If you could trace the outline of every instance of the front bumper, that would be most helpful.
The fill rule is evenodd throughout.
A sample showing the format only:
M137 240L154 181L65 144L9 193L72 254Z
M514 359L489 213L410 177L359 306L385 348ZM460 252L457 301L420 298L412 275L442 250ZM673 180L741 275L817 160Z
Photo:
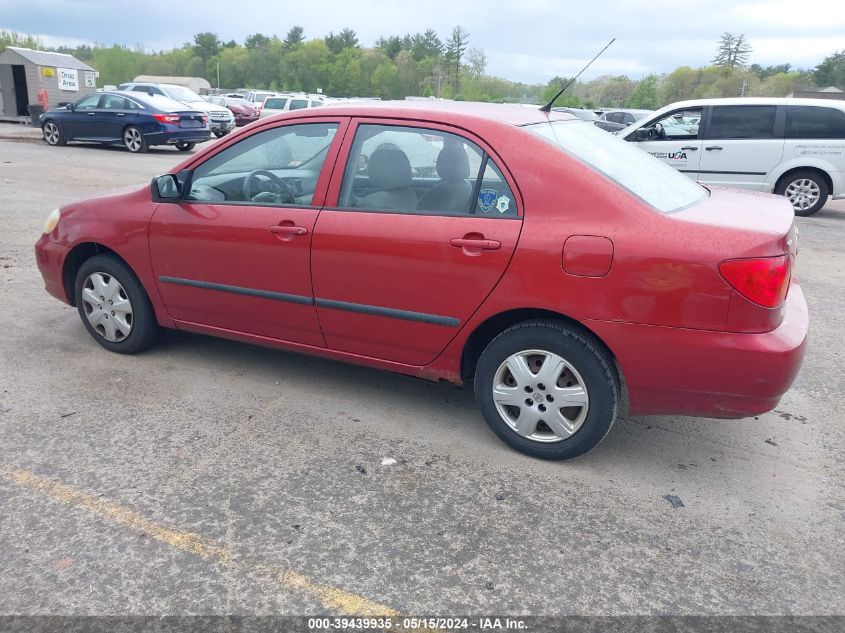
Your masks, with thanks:
M235 119L225 120L215 120L209 119L209 127L212 132L227 132L233 130L235 127Z
M47 235L42 235L37 242L35 247L36 261L44 282L44 286L48 293L65 303L72 303L64 286L62 274L66 257L70 250L63 246L50 241Z
M738 333L698 330L598 321L586 322L614 353L625 376L631 414L670 414L725 418L741 418L762 414L775 408L798 374L804 357L809 329L809 314L803 293L796 280L790 288L781 325L766 333Z

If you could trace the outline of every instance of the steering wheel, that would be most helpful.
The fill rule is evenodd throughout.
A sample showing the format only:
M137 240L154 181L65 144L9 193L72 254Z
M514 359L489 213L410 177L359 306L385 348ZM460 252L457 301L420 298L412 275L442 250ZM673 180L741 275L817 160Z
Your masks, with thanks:
M295 203L295 195L287 183L271 172L263 169L252 170L244 179L243 184L243 193L246 200L271 202L280 203ZM253 194L254 183L258 191ZM259 180L259 177L267 178L266 181Z
M666 135L663 125L660 123L655 123L653 127L647 130L647 135L650 140L665 139Z

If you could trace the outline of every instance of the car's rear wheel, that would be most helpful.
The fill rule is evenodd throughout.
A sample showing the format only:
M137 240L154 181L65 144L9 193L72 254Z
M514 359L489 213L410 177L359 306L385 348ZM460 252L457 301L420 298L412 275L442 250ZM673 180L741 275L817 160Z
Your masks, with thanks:
M175 144L175 147L180 151L185 152L190 151L194 149L196 144L192 142L180 142Z
M152 306L146 293L134 274L123 262L113 255L103 254L94 256L84 262L77 273L75 281L75 295L78 311L85 327L97 342L110 351L128 354L139 352L149 348L157 340L159 329Z
M134 126L129 126L124 130L123 137L123 143L127 150L133 153L147 152L148 147L146 140L140 129Z
M58 124L54 121L50 120L45 123L42 128L43 136L44 140L51 146L56 146L65 145L66 141L63 132Z
M810 170L800 170L792 173L781 179L774 192L785 196L791 203L797 216L810 216L819 211L826 203L830 192L826 180L818 172Z
M577 331L555 321L529 321L512 327L499 334L485 349L477 365L474 385L477 400L487 423L498 436L513 448L534 457L558 460L572 458L589 451L600 443L616 420L620 395L619 382L608 354L594 341Z

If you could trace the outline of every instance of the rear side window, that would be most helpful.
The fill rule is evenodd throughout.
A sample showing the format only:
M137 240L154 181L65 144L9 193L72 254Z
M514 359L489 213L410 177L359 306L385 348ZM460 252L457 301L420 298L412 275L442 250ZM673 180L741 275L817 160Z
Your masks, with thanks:
M786 117L786 138L801 139L845 139L845 112L836 108L812 106L788 106Z
M774 138L774 130L776 110L776 106L716 106L713 110L711 117L708 135L709 139L769 139Z
M268 98L264 103L264 108L266 109L283 110L288 102L288 98Z
M293 99L290 104L289 110L293 110L304 109L308 107L308 102L309 101L305 100Z

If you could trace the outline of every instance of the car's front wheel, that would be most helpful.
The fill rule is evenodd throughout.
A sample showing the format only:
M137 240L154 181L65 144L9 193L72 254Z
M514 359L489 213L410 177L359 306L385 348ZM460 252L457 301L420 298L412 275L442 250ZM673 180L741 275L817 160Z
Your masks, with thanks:
M180 151L185 152L193 150L195 147L195 143L189 142L180 142L175 144L175 147Z
M43 138L50 146L56 146L65 145L66 141L63 132L60 127L55 121L49 120L42 126Z
M127 150L133 153L147 152L148 147L146 140L140 129L134 126L129 126L124 130L123 137L123 143Z
M216 130L212 133L218 138L221 138L229 133L229 131L227 130Z
M98 343L110 351L128 354L144 351L158 340L159 328L152 306L145 291L131 270L118 258L109 254L101 254L86 260L77 273L75 281L75 299L81 319L87 330Z
M576 457L596 447L607 434L617 417L620 395L619 383L610 357L597 343L578 331L556 321L530 321L510 327L490 342L478 362L475 378L475 394L485 420L494 432L511 447L534 457L558 460Z
M809 216L815 214L826 204L830 191L826 180L818 172L810 170L803 170L794 172L781 179L774 192L785 196L791 203L797 216Z

